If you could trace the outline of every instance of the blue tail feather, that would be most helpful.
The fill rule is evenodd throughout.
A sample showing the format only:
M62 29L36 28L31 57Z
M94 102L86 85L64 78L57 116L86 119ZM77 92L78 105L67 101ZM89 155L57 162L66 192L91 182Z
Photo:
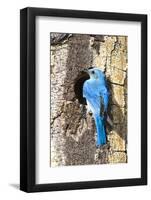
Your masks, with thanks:
M97 140L96 144L97 146L101 146L105 144L106 144L106 134L104 124L104 120L101 116L97 115L94 116L96 126L97 136Z

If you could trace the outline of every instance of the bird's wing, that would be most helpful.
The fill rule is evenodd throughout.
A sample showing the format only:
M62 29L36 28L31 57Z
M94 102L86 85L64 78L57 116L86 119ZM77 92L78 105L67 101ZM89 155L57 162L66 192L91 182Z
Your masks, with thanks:
M100 95L101 101L100 99L101 103L101 107L104 107L101 109L104 109L104 112L107 112L107 110L109 99L109 92L108 91L105 87L101 90Z
M95 82L91 81L92 80L89 80L85 81L83 88L83 97L85 97L87 101L88 101L90 106L93 113L96 113L100 115L100 116L104 116L104 115L107 111L108 104L109 98L109 93L106 87L106 86L95 87Z
M96 93L93 89L89 81L87 81L84 83L83 90L83 97L85 97L93 114L100 114L100 96L96 94Z

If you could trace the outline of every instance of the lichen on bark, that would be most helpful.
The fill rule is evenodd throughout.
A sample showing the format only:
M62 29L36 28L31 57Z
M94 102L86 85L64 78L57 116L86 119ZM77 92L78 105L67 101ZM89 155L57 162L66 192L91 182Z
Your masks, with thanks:
M128 64L127 53L127 36L97 36L93 35L71 34L60 37L58 33L58 37L55 43L50 44L50 89L51 103L50 116L51 120L50 124L51 128L50 139L50 167L72 165L76 165L118 163L127 163L127 68ZM87 113L83 116L83 108L86 105L82 105L75 93L75 85L84 68L92 66L95 66L101 69L105 73L107 80L110 93L110 100L108 112L109 116L112 119L113 125L106 125L107 135L107 145L97 148L95 144L96 136L96 131L93 117ZM51 32L51 37L54 35Z

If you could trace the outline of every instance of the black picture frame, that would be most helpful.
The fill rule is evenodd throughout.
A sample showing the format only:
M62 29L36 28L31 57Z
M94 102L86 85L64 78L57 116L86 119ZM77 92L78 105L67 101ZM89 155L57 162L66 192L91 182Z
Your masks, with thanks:
M27 192L39 192L48 191L67 190L82 189L99 188L114 187L143 185L147 185L147 15L139 14L114 13L108 12L102 12L70 10L59 9L37 8L28 7L28 8L21 9L20 14L20 190ZM137 22L141 22L141 156L141 178L124 179L116 180L108 180L77 182L64 183L36 184L35 180L36 178L36 169L35 156L36 152L35 147L36 143L35 142L36 133L35 124L35 110L36 112L35 103L36 99L35 90L36 85L35 84L36 75L35 74L36 70L35 59L35 18L38 16L47 16L64 17L75 18L96 19L124 21Z

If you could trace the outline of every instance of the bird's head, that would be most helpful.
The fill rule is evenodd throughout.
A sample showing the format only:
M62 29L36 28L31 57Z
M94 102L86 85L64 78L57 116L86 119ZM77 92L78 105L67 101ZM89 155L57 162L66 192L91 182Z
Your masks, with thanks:
M104 74L101 70L95 67L89 67L89 68L85 70L89 75L91 79L95 79L98 80L96 79L100 80L104 80L105 75Z

